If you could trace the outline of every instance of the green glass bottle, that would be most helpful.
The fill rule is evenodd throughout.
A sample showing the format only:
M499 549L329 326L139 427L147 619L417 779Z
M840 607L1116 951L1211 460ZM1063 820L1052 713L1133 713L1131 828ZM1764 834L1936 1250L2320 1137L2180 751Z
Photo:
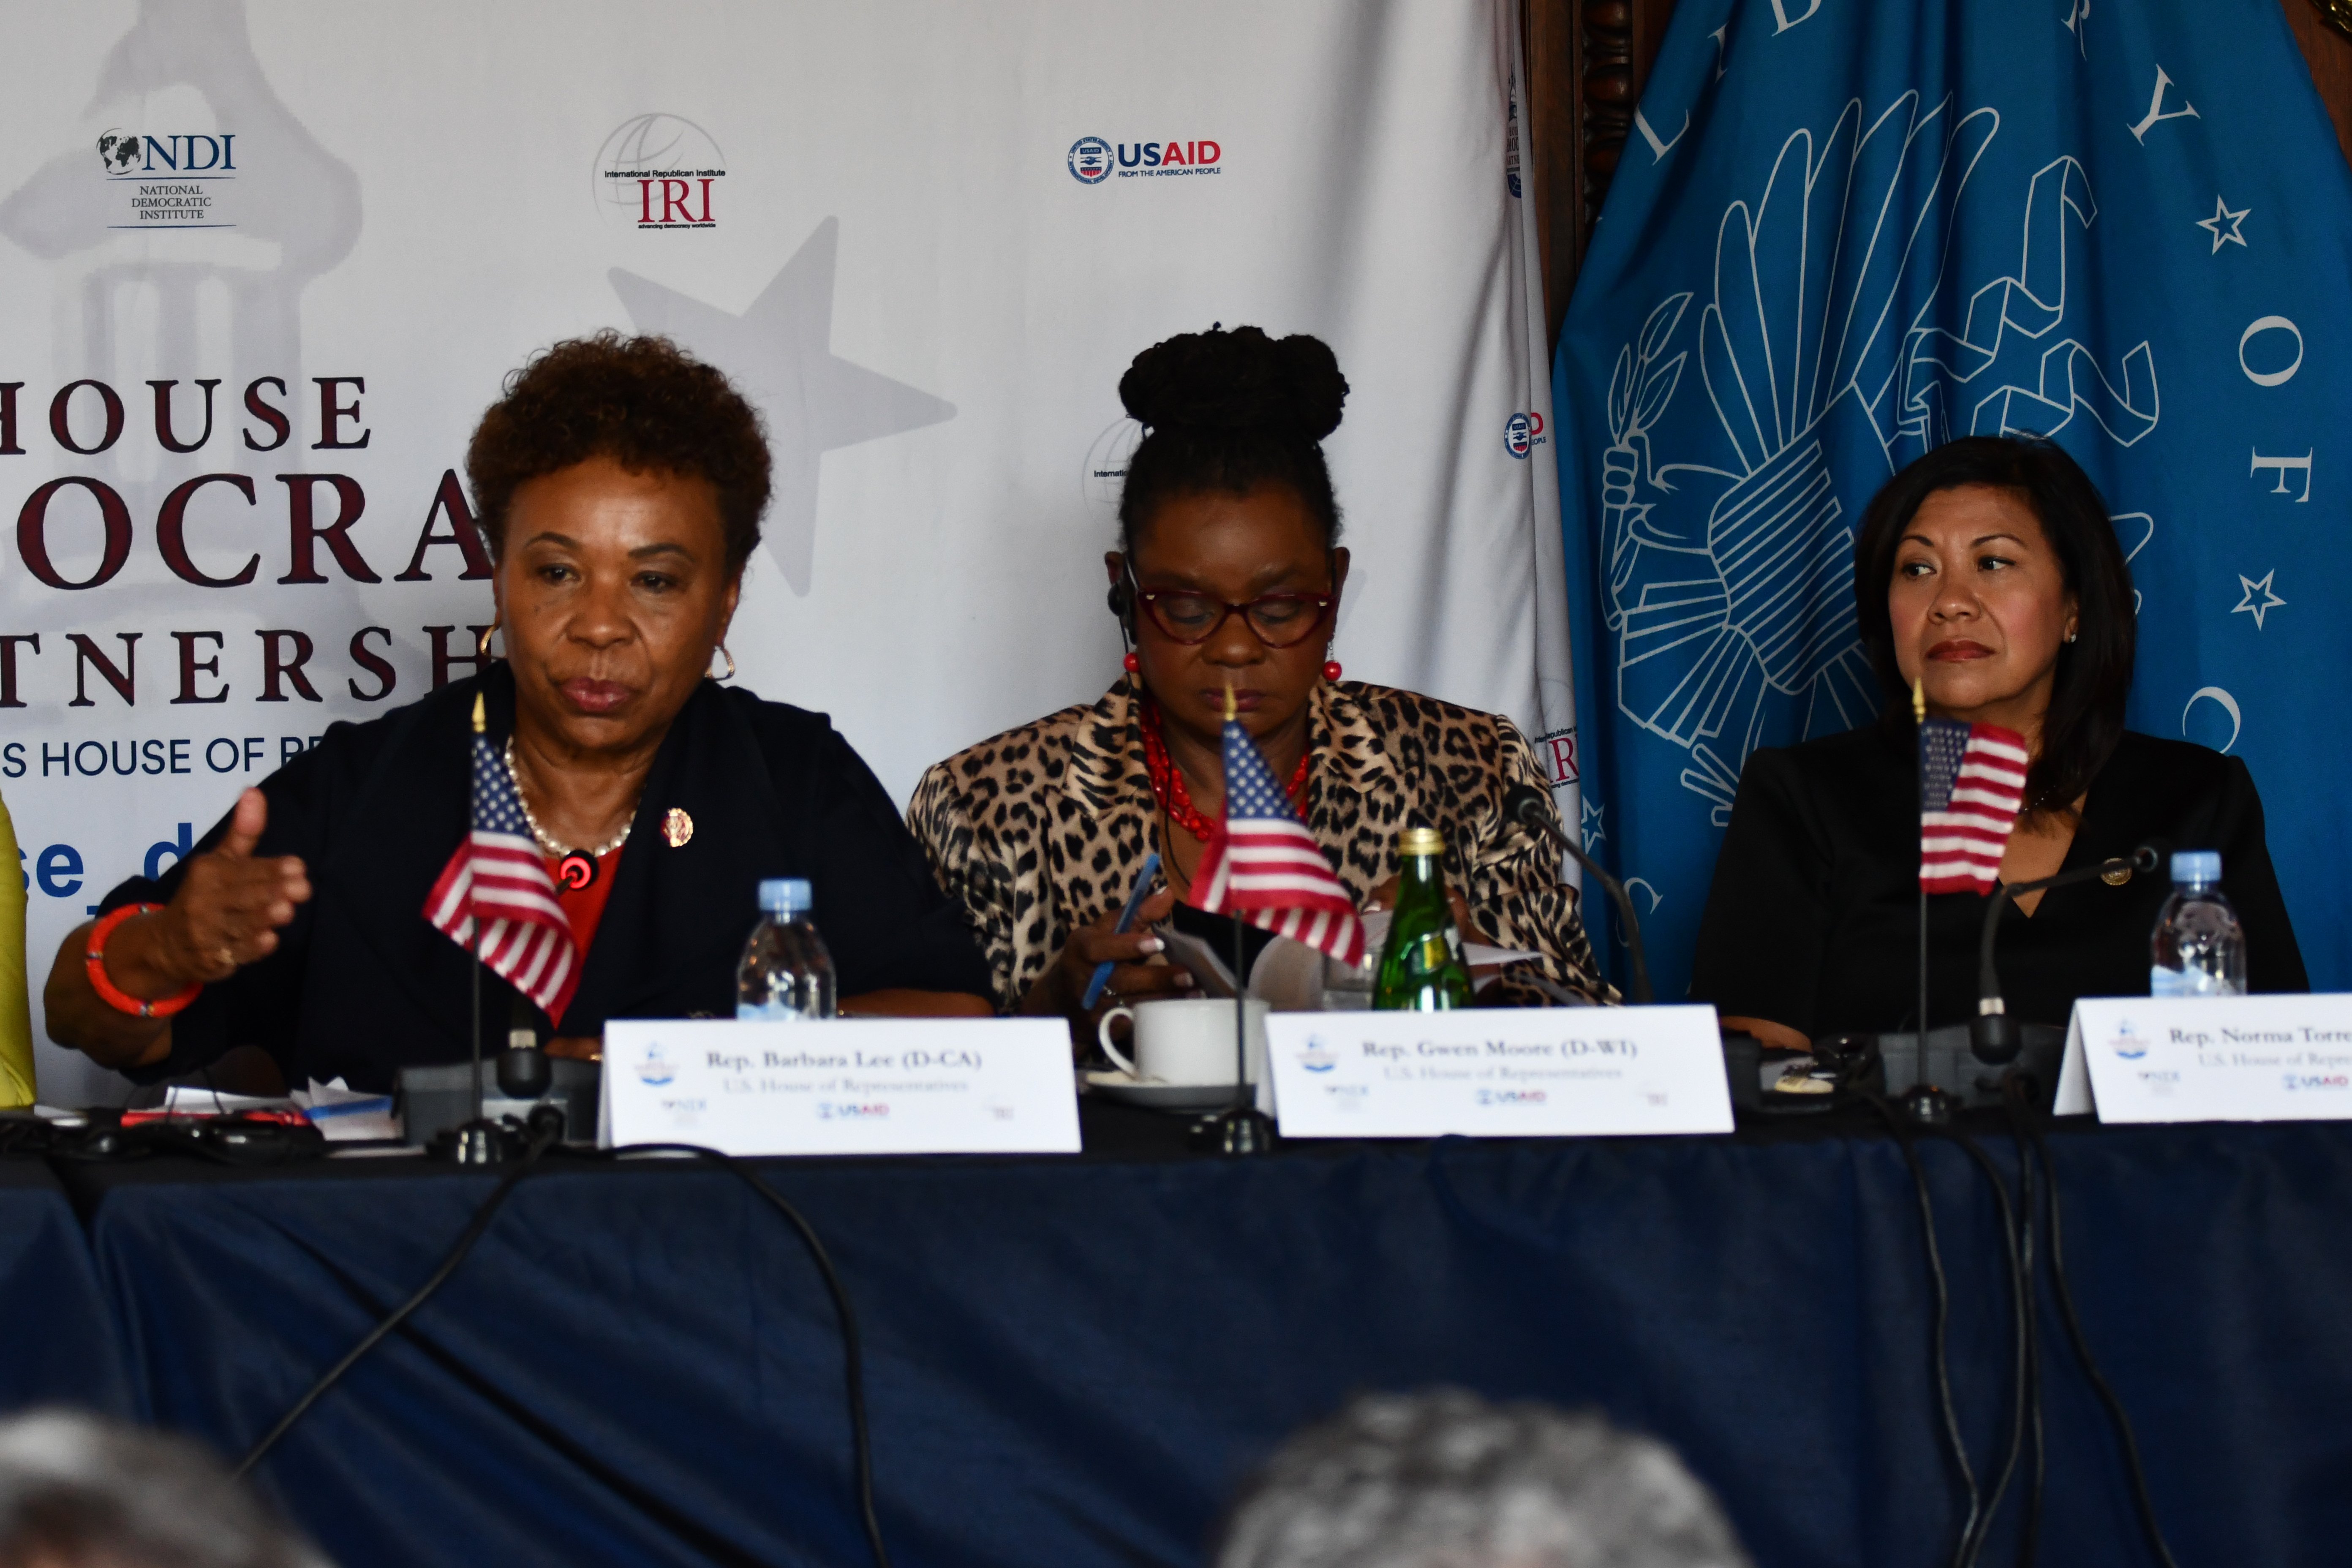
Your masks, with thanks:
M1399 838L1400 882L1391 927L1379 962L1372 1004L1375 1009L1433 1011L1470 1007L1473 992L1459 932L1446 892L1443 870L1444 837L1433 827L1406 828Z

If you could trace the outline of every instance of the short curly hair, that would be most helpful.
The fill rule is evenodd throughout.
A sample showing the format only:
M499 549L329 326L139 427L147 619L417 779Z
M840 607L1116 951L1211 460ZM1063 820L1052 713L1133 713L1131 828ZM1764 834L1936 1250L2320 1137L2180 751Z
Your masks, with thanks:
M524 483L597 457L608 458L633 473L658 471L708 480L717 492L730 575L740 571L757 545L772 487L772 460L760 416L721 372L697 360L665 337L625 336L609 328L586 338L559 341L507 377L502 398L485 412L467 448L466 466L481 529L494 559L502 557L505 526L513 494Z

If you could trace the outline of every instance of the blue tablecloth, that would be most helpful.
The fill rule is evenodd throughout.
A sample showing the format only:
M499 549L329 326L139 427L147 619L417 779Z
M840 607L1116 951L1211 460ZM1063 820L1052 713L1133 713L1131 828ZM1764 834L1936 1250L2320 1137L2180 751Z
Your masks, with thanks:
M101 1294L83 1231L62 1186L38 1162L0 1161L0 1414L56 1403L120 1414L131 1408L130 1389L106 1298Z
M881 1520L901 1566L1195 1563L1234 1484L1287 1432L1364 1390L1448 1384L1605 1410L1671 1440L1723 1498L1760 1564L1928 1564L1945 1558L1958 1522L1934 1418L1926 1279L1914 1190L1890 1139L1853 1136L1406 1145L1261 1159L771 1163L763 1167L825 1237L865 1321ZM638 1167L533 1175L448 1289L331 1394L264 1467L265 1483L342 1563L858 1563L835 1323L805 1253L780 1219L724 1173ZM2342 1562L2352 1515L2352 1127L2087 1129L2055 1137L2076 1293L2097 1351L2137 1423L2158 1510L2182 1563ZM85 1194L100 1269L152 1418L240 1451L385 1309L422 1281L491 1185L489 1177L383 1168L235 1175L134 1172ZM1925 1147L1954 1299L1952 1363L1979 1467L1998 1448L2011 1371L2006 1289L1990 1192L1954 1147ZM2049 1470L2042 1552L2053 1563L2143 1560L2116 1444L2045 1304Z

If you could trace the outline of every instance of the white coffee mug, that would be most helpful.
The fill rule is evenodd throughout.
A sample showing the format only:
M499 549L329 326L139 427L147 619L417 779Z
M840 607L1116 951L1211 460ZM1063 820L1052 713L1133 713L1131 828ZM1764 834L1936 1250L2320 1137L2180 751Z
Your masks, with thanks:
M1185 1086L1232 1084L1235 1068L1234 1002L1228 998L1190 998L1151 1001L1113 1007L1099 1022L1097 1036L1106 1056L1138 1081ZM1245 1003L1248 1082L1261 1085L1265 1079L1267 1002L1251 997ZM1123 1015L1132 1021L1133 1060L1120 1051L1110 1037L1110 1020Z

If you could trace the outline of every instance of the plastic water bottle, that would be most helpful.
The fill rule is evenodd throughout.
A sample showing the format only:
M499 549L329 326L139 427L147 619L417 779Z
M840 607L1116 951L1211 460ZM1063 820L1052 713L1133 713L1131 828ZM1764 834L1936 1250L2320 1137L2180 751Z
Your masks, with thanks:
M809 916L812 906L811 884L804 879L771 879L761 881L758 897L764 914L748 939L739 967L737 1018L743 1020L828 1020L835 1016L835 977L830 954Z
M2151 995L2158 997L2243 995L2246 990L2243 933L2233 908L2218 886L2221 873L2221 856L2215 851L2176 851L2169 861L2174 889L2163 906L2152 937Z

